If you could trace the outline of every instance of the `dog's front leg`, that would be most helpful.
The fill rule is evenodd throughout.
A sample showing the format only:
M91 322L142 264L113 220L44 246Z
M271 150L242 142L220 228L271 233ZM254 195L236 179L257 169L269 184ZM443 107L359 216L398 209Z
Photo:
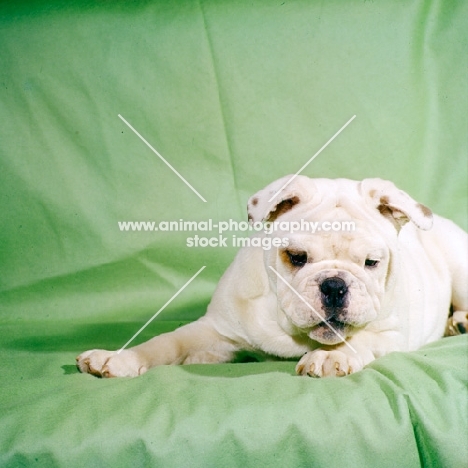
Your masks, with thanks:
M230 361L239 347L235 343L219 334L205 316L197 321L184 326L172 332L157 336L146 342L132 348L119 351L93 350L84 352L76 358L77 364L81 372L86 372L101 377L134 377L142 374L152 367L159 365L201 363L217 363Z

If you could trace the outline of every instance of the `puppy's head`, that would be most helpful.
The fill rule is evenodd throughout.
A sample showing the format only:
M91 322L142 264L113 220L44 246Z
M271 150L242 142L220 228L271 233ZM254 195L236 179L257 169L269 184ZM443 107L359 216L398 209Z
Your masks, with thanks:
M396 188L392 183L378 179L369 179L359 182L343 179L310 179L301 175L293 179L289 176L275 182L249 199L249 216L252 221L268 221L276 225L270 236L283 238L282 247L266 251L265 260L272 287L276 290L280 312L286 320L278 319L289 333L307 333L309 337L323 344L336 344L382 316L382 306L397 268L397 252L398 232L406 222L411 221L422 229L430 228L432 220L430 211ZM301 230L287 231L293 223L301 223Z

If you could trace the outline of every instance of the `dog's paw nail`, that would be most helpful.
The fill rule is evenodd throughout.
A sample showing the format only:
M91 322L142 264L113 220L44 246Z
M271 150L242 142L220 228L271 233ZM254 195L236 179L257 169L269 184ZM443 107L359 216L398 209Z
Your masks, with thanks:
M335 362L335 372L336 376L341 377L346 375L346 372L340 369L340 364L337 362Z
M103 369L101 373L102 377L106 378L110 378L113 377L113 376L107 368L106 368L104 369Z
M315 363L312 363L307 373L310 377L318 377L318 373L317 375L315 371L316 370L316 366Z

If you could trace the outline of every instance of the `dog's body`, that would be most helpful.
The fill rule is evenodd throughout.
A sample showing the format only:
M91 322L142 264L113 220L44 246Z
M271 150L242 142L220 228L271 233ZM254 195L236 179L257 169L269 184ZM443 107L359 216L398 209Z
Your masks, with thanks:
M296 368L299 374L318 376L345 375L359 370L376 358L393 351L410 351L443 336L450 305L463 323L468 309L468 239L466 233L449 220L436 216L387 181L372 178L359 182L343 179L331 180L288 176L271 184L249 199L249 217L252 222L268 221L277 223L277 229L269 235L282 240L273 248L243 247L221 279L205 316L194 322L135 347L121 352L95 350L82 353L77 359L80 370L104 377L139 375L155 365L228 362L241 350L259 351L284 358L302 357ZM346 231L286 232L280 229L282 223L299 221L328 222L353 222L356 230Z

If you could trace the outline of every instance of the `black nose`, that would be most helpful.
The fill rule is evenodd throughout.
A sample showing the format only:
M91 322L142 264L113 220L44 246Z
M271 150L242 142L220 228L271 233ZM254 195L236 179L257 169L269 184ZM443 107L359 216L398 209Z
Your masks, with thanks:
M322 294L322 301L325 306L335 308L340 308L344 307L345 303L346 294L348 289L345 282L341 278L337 277L332 277L323 281L320 286L320 290Z

